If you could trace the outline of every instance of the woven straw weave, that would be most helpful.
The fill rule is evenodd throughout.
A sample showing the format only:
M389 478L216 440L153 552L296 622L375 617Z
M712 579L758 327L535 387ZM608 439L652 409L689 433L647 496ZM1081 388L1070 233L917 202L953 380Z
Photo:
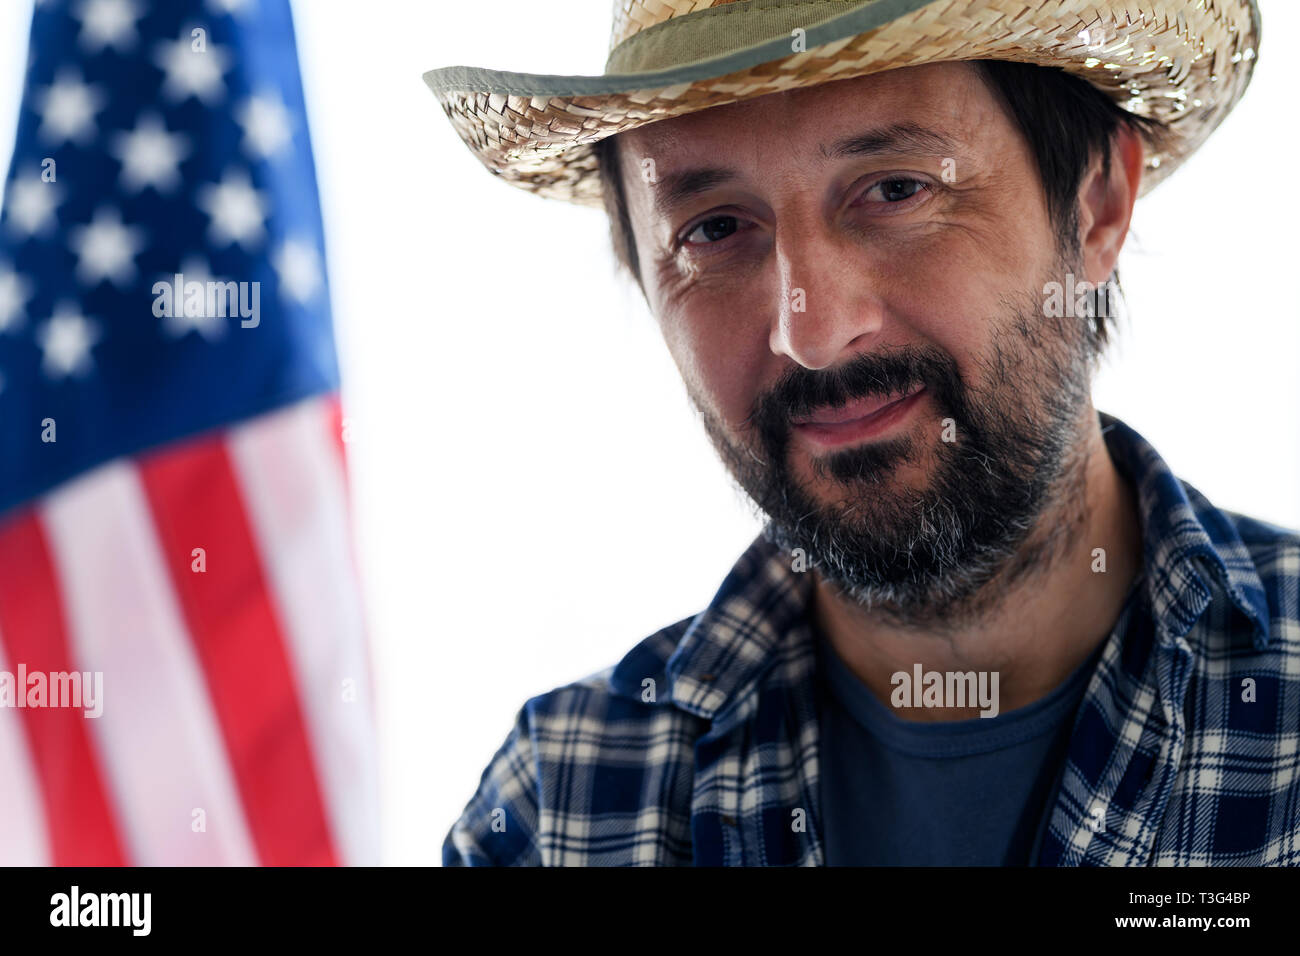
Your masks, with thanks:
M516 185L542 195L590 205L600 205L600 188L590 144L604 137L650 122L757 96L924 63L991 58L1059 66L1094 83L1131 112L1163 121L1170 131L1163 152L1148 154L1143 194L1200 145L1242 95L1249 79L1258 42L1251 0L938 0L875 30L717 78L673 87L591 96L524 96L478 89L441 92L438 99L459 134L489 170ZM713 6L716 0L618 0L611 42L616 44L653 25Z

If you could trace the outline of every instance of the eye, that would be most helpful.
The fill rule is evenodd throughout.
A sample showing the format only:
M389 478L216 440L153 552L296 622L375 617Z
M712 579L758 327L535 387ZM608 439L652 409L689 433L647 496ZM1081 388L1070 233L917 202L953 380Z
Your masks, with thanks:
M875 201L887 204L898 204L910 199L928 188L926 183L920 180L906 177L893 177L876 183L862 194L862 199L875 195L879 198Z
M726 238L741 229L738 217L726 215L709 217L698 223L685 236L683 242L689 245L711 244Z

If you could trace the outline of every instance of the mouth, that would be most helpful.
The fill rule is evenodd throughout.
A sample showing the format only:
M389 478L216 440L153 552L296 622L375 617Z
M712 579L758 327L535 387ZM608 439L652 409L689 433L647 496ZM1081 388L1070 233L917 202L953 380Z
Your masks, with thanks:
M880 437L893 427L905 420L921 401L926 391L923 385L906 392L866 398L831 409L823 409L792 420L793 432L820 450L825 450Z

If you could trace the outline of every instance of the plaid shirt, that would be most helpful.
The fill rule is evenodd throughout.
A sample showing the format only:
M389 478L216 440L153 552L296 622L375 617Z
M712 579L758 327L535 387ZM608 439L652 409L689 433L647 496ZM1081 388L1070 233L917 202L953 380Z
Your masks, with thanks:
M528 700L443 847L444 865L822 865L825 859L818 798L819 732L814 695L814 647L805 609L813 581L760 536L742 555L707 608L648 637L612 668ZM1122 422L1101 415L1111 456L1136 485L1143 517L1144 562L1135 611L1107 640L1076 720L1038 865L1300 865L1300 534L1216 508L1173 474L1151 446Z

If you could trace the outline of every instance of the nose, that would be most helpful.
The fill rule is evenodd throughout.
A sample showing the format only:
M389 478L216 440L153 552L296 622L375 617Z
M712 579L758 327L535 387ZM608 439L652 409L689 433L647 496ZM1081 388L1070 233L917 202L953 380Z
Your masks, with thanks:
M831 234L827 229L815 226L788 230L776 236L775 252L780 274L781 297L770 334L770 347L775 354L785 355L808 369L821 369L835 364L848 355L860 353L883 326L884 304L874 288L862 249Z

